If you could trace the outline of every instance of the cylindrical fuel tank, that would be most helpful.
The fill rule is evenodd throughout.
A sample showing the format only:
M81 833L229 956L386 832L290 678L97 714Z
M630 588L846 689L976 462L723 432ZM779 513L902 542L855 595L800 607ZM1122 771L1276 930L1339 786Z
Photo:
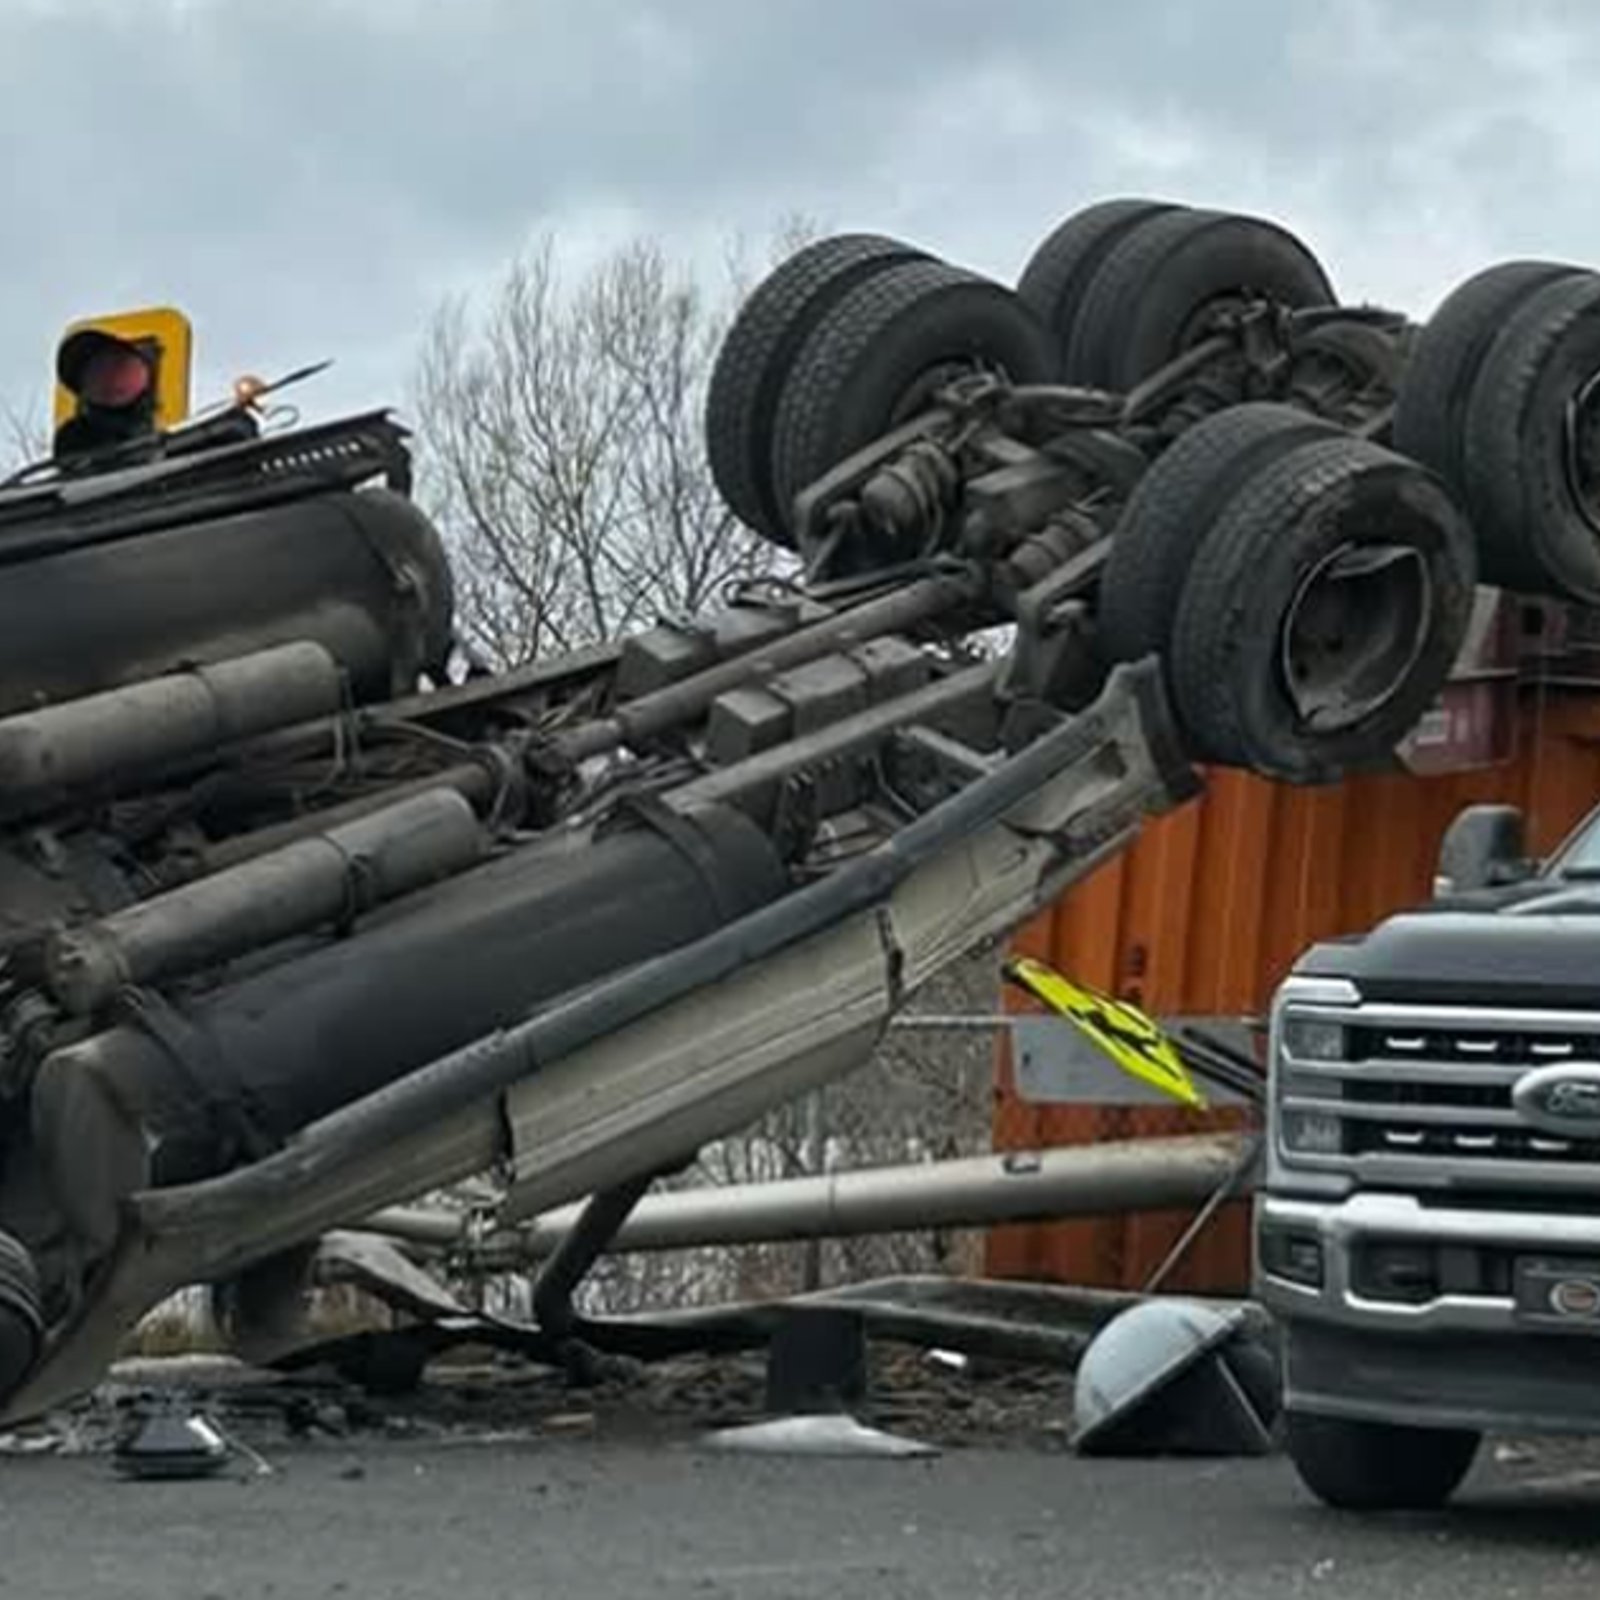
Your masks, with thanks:
M0 584L0 715L144 680L192 662L213 662L304 639L324 645L344 669L358 699L382 698L411 689L419 672L441 668L449 652L453 600L449 565L438 532L420 510L398 494L377 489L336 493L97 543L5 566Z
M374 813L142 901L110 916L46 934L42 949L45 986L67 1013L86 1017L104 1009L130 984L151 984L214 967L323 924L337 922L466 869L483 855L483 831L469 802L451 788L423 792Z
M115 1228L114 1195L147 1182L186 1182L237 1163L256 1140L270 1142L614 971L676 948L779 897L789 884L783 864L766 835L738 811L719 807L692 816L642 822L551 847L533 846L411 896L348 938L321 946L179 1009L162 1006L48 1057L34 1083L33 1129L56 1197L81 1234L104 1245ZM149 1135L156 1143L153 1168L146 1168Z

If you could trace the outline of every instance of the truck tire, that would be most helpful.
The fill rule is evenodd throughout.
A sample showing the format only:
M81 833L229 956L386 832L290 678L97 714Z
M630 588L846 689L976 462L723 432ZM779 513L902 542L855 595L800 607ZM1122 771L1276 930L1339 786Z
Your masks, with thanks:
M1335 425L1286 406L1262 402L1220 411L1187 431L1156 460L1133 491L1115 526L1110 552L1100 580L1097 625L1099 652L1108 664L1136 661L1152 653L1165 657L1171 641L1172 626L1197 547L1226 505L1264 465L1306 441L1343 435Z
M1343 1511L1433 1510L1445 1504L1468 1475L1480 1444L1480 1434L1464 1430L1414 1428L1313 1415L1290 1410L1283 1419L1286 1449L1302 1481L1323 1503Z
M815 327L786 375L775 426L775 483L786 521L798 493L854 452L927 407L936 388L962 371L991 370L1021 385L1050 381L1055 366L1047 330L1012 290L979 275L936 261L903 263L860 283L835 303Z
M1018 295L1052 331L1059 355L1058 379L1069 384L1079 381L1069 359L1077 313L1088 284L1107 254L1132 232L1150 219L1181 209L1172 203L1143 199L1115 199L1094 204L1068 217L1038 245L1026 264L1017 284Z
M1183 209L1145 221L1112 249L1092 277L1079 306L1067 363L1077 382L1127 392L1204 337L1218 312L1242 299L1264 297L1290 309L1335 305L1335 294L1319 262L1299 239L1274 223L1254 217L1203 210Z
M21 1387L38 1359L43 1343L42 1297L36 1269L31 1255L24 1245L8 1233L0 1232L0 1399L7 1397Z
M1475 559L1469 526L1441 485L1420 466L1368 441L1345 437L1307 442L1263 465L1214 521L1196 551L1173 625L1169 670L1178 709L1196 757L1294 783L1326 783L1385 762L1445 684L1465 636L1474 593Z
M1496 337L1481 365L1468 402L1462 441L1463 497L1476 525L1485 582L1592 605L1600 604L1600 314L1600 274L1586 273L1550 282L1527 298Z
M1438 473L1453 492L1464 494L1463 437L1467 408L1480 369L1492 343L1512 313L1542 287L1582 272L1578 267L1539 261L1515 261L1494 266L1464 281L1445 298L1419 332L1399 384L1392 433L1395 448Z
M704 431L711 477L726 504L743 523L771 540L787 545L788 532L771 483L773 426L785 374L808 334L841 296L870 276L908 260L928 259L927 254L899 240L871 234L844 234L822 239L797 250L765 277L744 300L721 343L710 375L705 406Z

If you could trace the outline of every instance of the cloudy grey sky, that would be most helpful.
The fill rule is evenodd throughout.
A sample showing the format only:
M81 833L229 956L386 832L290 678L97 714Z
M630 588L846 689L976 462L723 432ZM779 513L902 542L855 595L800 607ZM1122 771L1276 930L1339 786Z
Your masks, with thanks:
M441 295L487 282L534 232L553 230L579 259L642 231L713 271L730 238L762 239L783 213L899 233L966 265L1012 280L1034 243L1062 214L1109 194L1147 194L1272 214L1317 248L1345 299L1376 298L1424 313L1457 279L1492 259L1526 253L1600 261L1600 142L1593 137L1600 8L1587 0L800 0L0 0L0 131L10 155L0 219L0 397L42 396L57 326L80 313L157 300L181 303L197 322L200 383L335 355L339 367L306 399L314 408L400 401L423 322Z

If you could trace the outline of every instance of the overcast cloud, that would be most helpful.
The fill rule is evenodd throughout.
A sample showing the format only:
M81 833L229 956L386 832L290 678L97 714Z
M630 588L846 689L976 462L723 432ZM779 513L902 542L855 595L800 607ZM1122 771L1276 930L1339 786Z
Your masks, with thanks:
M76 314L157 300L181 303L197 322L200 384L332 354L339 366L307 399L317 408L400 401L423 323L442 295L489 282L531 234L552 229L579 256L644 231L713 271L729 239L764 237L785 213L906 235L960 263L1012 280L1032 246L1062 214L1109 194L1146 194L1273 214L1318 250L1345 299L1376 298L1423 314L1458 278L1497 257L1534 254L1600 262L1600 143L1593 136L1600 11L1591 0L1303 0L548 0L0 0L0 125L10 157L0 229L0 396L42 396L57 327Z

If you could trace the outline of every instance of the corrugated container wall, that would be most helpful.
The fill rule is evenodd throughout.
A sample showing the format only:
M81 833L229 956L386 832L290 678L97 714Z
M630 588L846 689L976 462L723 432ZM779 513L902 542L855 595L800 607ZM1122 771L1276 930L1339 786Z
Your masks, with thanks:
M1458 808L1477 801L1514 802L1527 813L1533 848L1547 850L1600 798L1600 695L1552 681L1518 687L1515 671L1452 685L1444 710L1456 719L1437 740L1455 748L1430 760L1425 736L1412 749L1413 768L1472 768L1364 777L1327 790L1278 786L1232 771L1208 773L1206 795L1147 829L1138 842L1023 931L1017 946L1073 976L1164 1014L1261 1015L1276 984L1301 951L1320 938L1362 930L1389 913L1428 897L1439 840ZM995 1275L1138 1289L1192 1218L1187 1214L1153 1214L997 1229L989 1237L987 1269ZM1028 1104L1017 1097L1003 1044L997 1070L993 1143L997 1149L1025 1149L1237 1125L1238 1113ZM1165 1285L1194 1292L1244 1293L1249 1283L1248 1202L1225 1205ZM1007 994L1007 1006L1031 1010L1031 1001Z

